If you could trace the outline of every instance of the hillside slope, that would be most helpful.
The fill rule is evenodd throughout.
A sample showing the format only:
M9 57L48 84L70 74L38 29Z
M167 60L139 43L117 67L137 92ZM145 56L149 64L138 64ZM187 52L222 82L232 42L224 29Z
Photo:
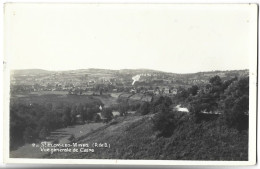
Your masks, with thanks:
M86 135L73 142L80 143L87 143L91 145L93 143L107 143L112 146L109 148L95 148L95 152L91 153L56 153L46 156L46 158L58 158L81 159L152 159L175 160L248 160L248 132L246 131L239 132L234 129L230 129L221 124L219 120L200 122L202 123L194 123L189 115L183 114L178 114L178 124L172 136L168 138L160 137L156 137L157 133L152 130L153 124L153 115L149 114L144 116L133 116L119 117L116 121Z

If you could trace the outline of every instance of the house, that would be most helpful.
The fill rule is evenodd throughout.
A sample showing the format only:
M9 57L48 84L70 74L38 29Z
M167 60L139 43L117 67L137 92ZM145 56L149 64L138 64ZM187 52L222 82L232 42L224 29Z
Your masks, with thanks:
M170 89L167 87L165 87L164 90L164 94L170 94Z
M112 111L113 116L115 117L116 116L120 116L120 112L118 111Z
M177 89L172 89L171 92L174 96L175 95L177 94Z
M160 93L160 88L159 90L158 88L154 90L154 94L157 95L161 94Z
M90 80L88 83L88 86L92 86L96 83L95 82L94 80Z
M116 89L111 90L114 92L115 92L119 91Z
M173 109L175 109L180 112L184 112L189 113L189 112L188 108L182 107L180 106L182 105L178 105Z

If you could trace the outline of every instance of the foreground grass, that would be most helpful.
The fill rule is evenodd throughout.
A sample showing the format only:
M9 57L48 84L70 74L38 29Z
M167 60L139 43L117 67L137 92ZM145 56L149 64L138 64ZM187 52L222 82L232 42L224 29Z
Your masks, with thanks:
M116 124L107 125L80 138L73 142L82 143L107 143L112 146L109 148L96 148L94 153L56 153L46 156L46 158L59 158L82 159L152 159L175 160L248 160L248 132L246 131L238 132L237 130L228 128L221 124L220 120L209 121L198 123L194 123L188 115L183 114L178 117L178 124L172 136L168 138L161 137L157 137L157 133L152 130L152 115L140 116L135 116L121 117L116 120Z

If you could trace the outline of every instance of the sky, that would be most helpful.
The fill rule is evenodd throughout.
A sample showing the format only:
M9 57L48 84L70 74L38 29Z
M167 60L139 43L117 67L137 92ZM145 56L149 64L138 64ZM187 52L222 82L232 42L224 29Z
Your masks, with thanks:
M58 70L69 70L93 68L112 69L135 69L144 68L176 73L188 73L206 71L248 69L250 65L250 59L254 53L256 42L256 10L256 5L190 5L156 4L21 4L10 3L5 5L5 42L5 59L10 69L35 69Z

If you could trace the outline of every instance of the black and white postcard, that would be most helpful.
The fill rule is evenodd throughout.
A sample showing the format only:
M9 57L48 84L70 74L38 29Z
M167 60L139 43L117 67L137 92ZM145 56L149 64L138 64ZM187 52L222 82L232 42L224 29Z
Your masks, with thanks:
M4 123L4 154L6 163L112 164L163 165L254 165L256 161L257 67L257 32L258 6L254 4L124 4L45 3L5 3L4 8Z

